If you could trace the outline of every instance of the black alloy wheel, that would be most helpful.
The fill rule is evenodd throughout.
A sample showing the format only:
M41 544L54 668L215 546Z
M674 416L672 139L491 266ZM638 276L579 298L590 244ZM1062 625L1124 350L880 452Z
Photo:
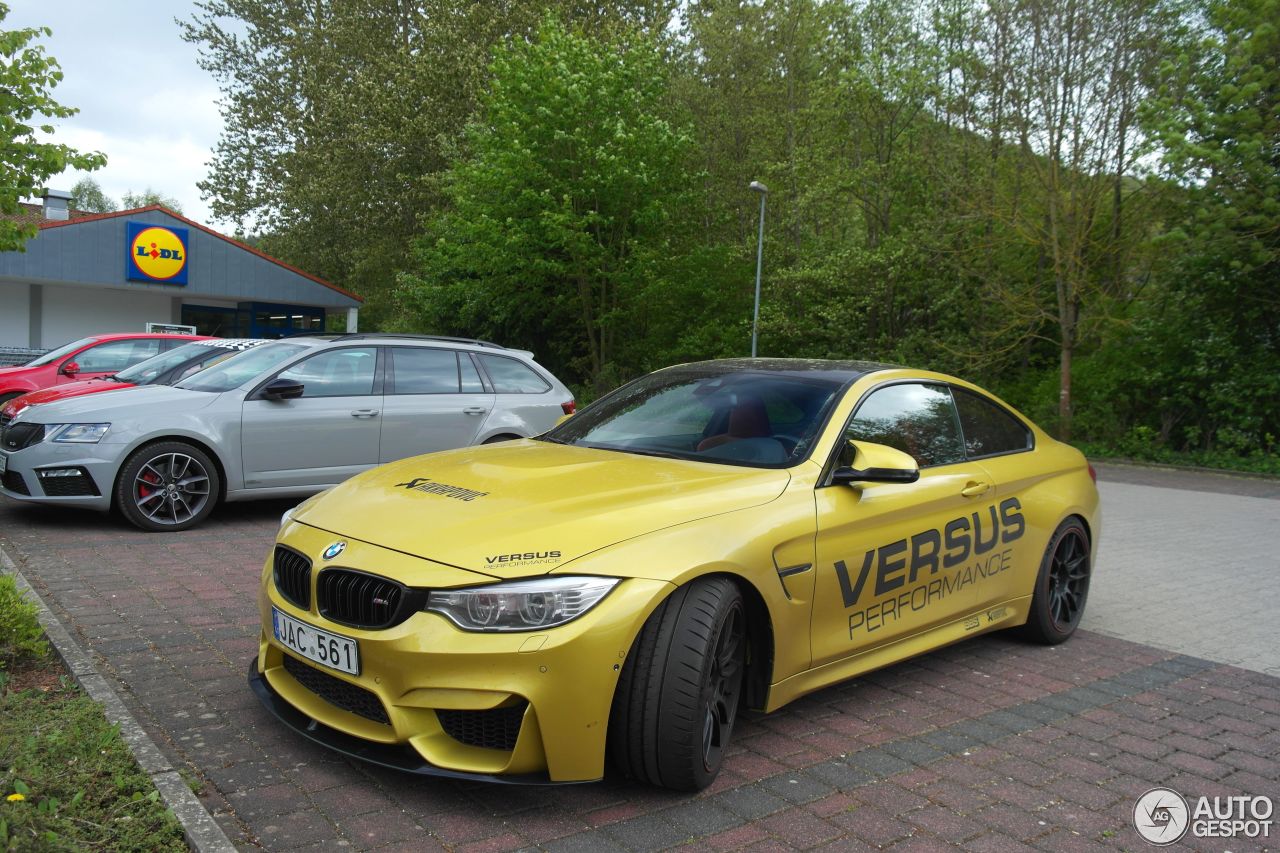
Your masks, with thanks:
M626 776L658 786L685 791L705 789L716 777L727 753L740 702L746 666L746 624L743 598L735 583L726 577L704 577L676 590L654 610L637 636L620 674L609 722L608 747L612 761Z
M1055 644L1063 642L1074 633L1084 614L1091 573L1091 547L1087 532L1079 518L1073 517L1064 521L1055 532L1048 545L1037 578L1025 632L1032 639L1042 643Z

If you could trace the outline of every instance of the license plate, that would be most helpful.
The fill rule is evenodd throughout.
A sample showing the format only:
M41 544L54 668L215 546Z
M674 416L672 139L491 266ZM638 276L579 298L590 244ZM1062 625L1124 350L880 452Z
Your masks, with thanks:
M0 452L0 474L6 473L7 469L7 454Z
M273 634L276 640L287 648L308 659L329 668L353 675L360 673L358 644L356 640L325 631L286 615L273 607Z

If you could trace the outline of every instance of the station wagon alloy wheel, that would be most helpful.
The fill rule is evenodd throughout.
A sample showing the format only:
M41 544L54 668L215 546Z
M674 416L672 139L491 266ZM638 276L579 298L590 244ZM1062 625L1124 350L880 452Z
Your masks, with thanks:
M116 504L133 524L148 530L181 530L195 525L211 512L216 501L220 484L217 470L206 454L194 446L179 442L166 442L139 449L131 456L123 467L117 483Z

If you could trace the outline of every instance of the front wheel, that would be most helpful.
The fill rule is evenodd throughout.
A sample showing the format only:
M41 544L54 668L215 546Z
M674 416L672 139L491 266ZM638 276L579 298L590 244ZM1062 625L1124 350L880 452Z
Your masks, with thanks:
M745 668L746 632L743 599L735 584L723 577L698 580L673 592L646 621L624 665L614 699L609 730L609 750L615 764L629 777L675 790L699 790L709 785L718 774L728 747L737 714Z
M1050 540L1037 578L1025 633L1035 641L1052 645L1063 642L1073 634L1082 618L1086 602L1091 573L1090 545L1088 535L1080 519L1073 517L1063 522Z
M129 456L118 475L114 500L124 516L135 526L147 531L181 531L197 525L211 513L218 499L220 484L218 470L205 452L185 442L169 441L142 447Z

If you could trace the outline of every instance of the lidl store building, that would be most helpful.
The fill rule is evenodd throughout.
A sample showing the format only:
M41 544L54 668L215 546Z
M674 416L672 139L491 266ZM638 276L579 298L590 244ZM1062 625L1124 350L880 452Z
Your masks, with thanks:
M23 252L0 252L0 347L50 349L92 334L147 330L147 324L194 327L198 333L237 338L270 337L335 328L356 331L360 297L268 256L251 247L158 206L105 214L83 214L67 209L69 194L49 191L42 206L31 206L29 216L37 221L38 235L27 242Z

